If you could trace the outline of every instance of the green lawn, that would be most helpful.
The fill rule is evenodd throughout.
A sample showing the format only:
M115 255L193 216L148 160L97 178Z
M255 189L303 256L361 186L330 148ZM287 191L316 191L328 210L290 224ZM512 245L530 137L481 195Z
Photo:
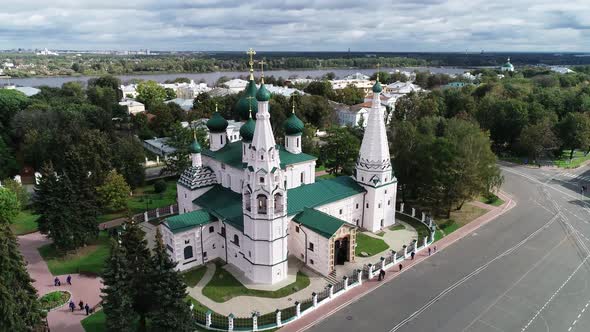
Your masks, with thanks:
M384 251L390 247L383 240L372 237L362 233L357 233L356 238L356 244L355 252L356 256L360 256L362 252L364 252L371 256L375 255Z
M576 168L586 161L590 160L590 154L584 155L585 152L580 150L575 150L572 160L569 159L570 155L570 150L566 150L562 152L561 156L553 161L555 166L563 168Z
M83 327L86 332L105 332L106 330L105 321L106 323L106 316L102 310L100 310L87 317L81 321Z
M378 236L383 237L385 234L385 232L381 231L375 234Z
M272 298L279 298L287 296L305 288L309 286L310 281L308 276L300 272L297 273L296 281L293 283L275 291L266 291L249 289L244 286L228 272L220 266L223 263L217 263L217 267L214 275L211 281L203 288L202 293L213 301L221 303L227 301L236 296L250 296Z
M62 257L51 244L45 245L38 249L41 255L46 262L50 271L54 275L61 275L77 273L85 273L100 274L108 257L110 248L109 239L107 232L101 232L98 239L94 243L83 248L80 248L75 251Z
M20 212L14 220L10 227L15 235L22 235L38 231L38 226L37 221L40 216L33 214L33 212L29 210L25 210Z
M134 215L146 211L146 207L148 210L171 205L176 203L176 197L177 193L176 186L176 179L166 180L166 191L158 194L155 193L153 184L147 184L134 190L133 195L128 202L129 214ZM118 211L105 213L98 217L98 222L104 222L127 216L127 211Z
M488 210L472 205L468 204L464 204L461 210L451 212L451 217L447 219L434 219L439 229L435 235L435 241L438 235L441 238L453 232L463 226L476 219L487 212ZM441 230L444 234L438 234Z
M392 231L401 230L405 229L405 226L403 224L399 223L389 227L389 230Z
M196 285L202 278L206 272L207 269L206 266L201 266L201 267L194 269L191 270L182 274L184 280L187 285L187 286L192 287L196 286Z
M315 168L315 172L323 171L327 168L323 165L321 165Z
M318 179L332 179L337 177L336 175L332 174L328 174L330 173L322 175L318 177L316 178Z
M494 206L496 206L496 207L501 205L505 202L503 200L494 194L489 194L491 195L481 196L478 199L478 200L483 203Z

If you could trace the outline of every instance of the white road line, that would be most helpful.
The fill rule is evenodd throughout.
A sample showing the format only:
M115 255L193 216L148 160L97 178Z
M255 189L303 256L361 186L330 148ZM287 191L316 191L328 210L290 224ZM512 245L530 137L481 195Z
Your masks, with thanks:
M450 292L481 272L494 262L510 254L522 246L528 241L558 219L560 215L558 214L551 218L548 222L536 230L520 242L514 246L476 269L444 290L419 309L394 326L389 332L395 332L409 322L425 311L431 306Z

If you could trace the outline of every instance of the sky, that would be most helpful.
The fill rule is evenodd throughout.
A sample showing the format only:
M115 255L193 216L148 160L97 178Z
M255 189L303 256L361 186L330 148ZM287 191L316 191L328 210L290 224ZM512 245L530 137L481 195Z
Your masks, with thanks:
M481 51L574 51L590 51L590 0L383 0L377 1L347 0L90 0L3 0L0 12L0 49L27 48L113 50L139 50L243 51L251 47L265 51L323 51L398 52L411 51L426 52Z

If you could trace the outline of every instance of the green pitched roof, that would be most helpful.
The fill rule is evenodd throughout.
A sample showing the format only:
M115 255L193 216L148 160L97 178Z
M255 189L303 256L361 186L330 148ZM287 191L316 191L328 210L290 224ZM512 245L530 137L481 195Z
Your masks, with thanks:
M244 168L245 166L242 162L242 141L236 141L225 145L224 147L217 151L212 151L207 149L202 151L202 154L229 165L238 168ZM279 151L279 156L281 163L281 168L284 169L289 165L318 159L315 157L304 153L296 154L289 153L283 146L276 145Z
M204 210L197 210L191 212L170 217L166 218L164 224L167 227L175 234L181 232L185 231L197 226L201 225L206 224L215 220L214 216Z
M326 238L332 237L345 223L345 222L339 219L317 210L309 208L305 208L302 212L298 213L293 219L295 221L302 224L306 227Z
M255 117L257 110L257 106L256 96L258 88L257 89L255 81L252 78L248 83L248 84L244 90L244 95L237 101L235 106L235 110L239 115L240 119L245 120L249 118L249 113L250 107L252 110L252 117L256 118ZM248 99L248 97L252 97L252 99Z
M331 179L321 180L314 183L305 185L289 190L287 195L288 203L288 215L293 215L302 211L306 208L312 208L323 205L343 199L360 193L364 193L365 189L358 184L355 180L347 176L344 176Z
M243 225L242 202L241 194L235 193L231 189L225 188L220 185L215 185L214 187L193 201L196 204L214 216L221 220L229 223L236 228L243 231Z
M304 129L304 123L296 116L294 112L287 118L287 119L284 123L284 128L286 135L301 135Z
M241 136L243 141L247 142L251 142L252 141L255 129L255 121L250 117L241 127L239 131L240 135Z

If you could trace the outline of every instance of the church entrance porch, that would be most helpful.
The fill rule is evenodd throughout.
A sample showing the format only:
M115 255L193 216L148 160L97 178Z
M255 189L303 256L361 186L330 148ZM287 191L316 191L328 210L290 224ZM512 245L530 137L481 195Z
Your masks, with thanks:
M343 265L347 262L354 262L355 258L354 251L355 253L356 235L356 229L354 226L344 225L330 238L330 271L334 272L337 265Z
M345 262L349 261L349 254L350 250L349 243L349 236L346 236L346 237L336 240L334 244L335 256L335 264L338 265L344 265Z

